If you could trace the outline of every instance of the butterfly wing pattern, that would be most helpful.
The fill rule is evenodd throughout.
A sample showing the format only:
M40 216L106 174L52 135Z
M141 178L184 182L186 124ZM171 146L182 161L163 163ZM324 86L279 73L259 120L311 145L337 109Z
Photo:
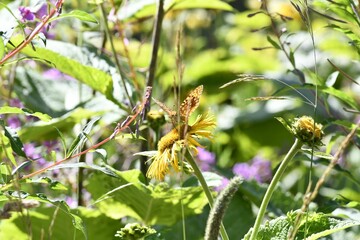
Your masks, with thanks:
M181 104L179 108L179 114L175 111L169 108L163 103L153 98L154 102L159 105L159 106L170 118L174 126L177 126L176 122L180 119L178 117L179 115L182 122L186 122L189 117L196 109L199 105L201 94L202 96L203 89L203 85L200 85L191 91L184 100Z
M196 109L199 105L201 94L202 96L203 89L203 85L200 85L189 93L180 106L179 113L182 121L186 120Z

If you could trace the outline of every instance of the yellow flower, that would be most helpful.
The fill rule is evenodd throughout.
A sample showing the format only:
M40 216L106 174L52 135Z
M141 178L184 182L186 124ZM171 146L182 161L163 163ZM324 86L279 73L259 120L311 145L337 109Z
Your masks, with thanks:
M159 180L163 180L165 176L169 171L169 165L171 165L176 172L182 170L182 166L188 167L186 163L179 164L179 154L183 147L187 147L192 150L197 154L196 146L197 147L202 145L197 140L201 138L206 138L211 139L213 135L212 136L212 131L216 126L214 115L207 113L203 115L199 115L195 121L192 125L187 125L183 124L171 130L171 131L161 138L158 144L158 149L156 155L151 158L152 162L149 168L147 173L147 177L152 178Z
M296 118L293 124L293 127L295 135L301 140L306 143L310 145L314 144L317 145L322 145L321 141L324 134L322 130L322 125L318 123L315 123L313 118L308 116L303 116L299 118Z

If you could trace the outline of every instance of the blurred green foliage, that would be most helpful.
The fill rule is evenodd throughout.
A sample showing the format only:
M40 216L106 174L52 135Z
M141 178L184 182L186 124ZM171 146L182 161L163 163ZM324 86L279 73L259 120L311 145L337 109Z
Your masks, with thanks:
M76 162L53 167L24 181L19 179L66 157L68 152L77 153L106 139L120 126L134 114L143 100L152 52L152 35L157 4L155 0L113 1L64 1L59 17L45 28L18 54L4 61L8 54L19 46L44 18L38 18L34 21L23 20L19 8L23 6L33 13L38 13L41 6L45 6L45 15L55 8L54 1L1 1L0 8L0 136L1 210L0 239L43 239L66 239L70 238L111 239L126 223L137 222L151 226L157 230L157 234L147 239L182 239L184 231L187 239L202 239L208 213L207 201L196 181L184 173L171 173L166 180L168 185L162 185L145 178L139 170L141 159L134 153L157 149L156 143L171 127L170 122L157 132L150 130L145 119L139 118L114 140L70 161ZM287 224L283 216L300 208L309 183L316 183L330 160L325 158L338 151L342 141L355 125L360 111L359 62L360 18L359 3L351 0L282 1L278 0L263 1L262 7L257 1L193 1L166 0L152 96L174 110L190 90L204 84L204 92L194 116L209 109L216 114L217 124L213 141L201 143L217 157L209 170L218 177L207 177L208 182L218 186L221 178L232 178L234 164L248 163L257 156L270 161L273 173L295 138L274 117L287 119L304 115L311 115L324 126L324 146L313 156L307 150L298 155L288 169L278 190L269 206L270 227L274 224ZM338 231L359 223L359 214L359 133L358 129L342 156L339 164L331 173L310 210L330 214L325 219L333 222L310 233L324 234L325 230L335 226ZM251 180L241 185L225 216L224 224L231 239L240 239L250 230L256 215L254 208L259 205L267 185ZM50 199L66 200L72 208L42 205L35 208L13 211L12 216L5 216L7 203L17 199L22 201L41 192ZM360 236L359 228L354 227L331 236L349 236L353 239ZM336 216L346 218L342 229L333 216L340 209L348 210ZM220 88L225 84L240 78L244 73L253 78ZM9 190L25 192L24 198L5 195ZM104 23L108 25L116 53L112 52ZM7 134L14 117L17 122L16 133ZM47 185L58 182L67 187L52 188ZM55 148L46 146L50 141L58 142ZM151 100L151 110L161 109ZM44 176L48 177L48 182L38 181ZM105 9L106 16L101 16L101 6ZM21 104L12 104L13 99L20 100ZM30 157L29 146L35 146ZM90 121L91 129L83 130ZM322 213L314 213L316 217L323 217ZM256 76L263 76L263 80L256 80ZM262 234L270 230L265 227ZM81 219L80 225L74 219Z

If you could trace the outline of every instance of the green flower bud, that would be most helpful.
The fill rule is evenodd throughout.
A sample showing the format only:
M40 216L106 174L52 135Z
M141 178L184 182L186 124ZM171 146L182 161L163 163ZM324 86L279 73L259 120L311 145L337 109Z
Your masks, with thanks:
M115 237L119 237L120 239L127 240L136 240L143 239L147 236L156 233L156 232L157 231L152 228L145 226L143 226L138 223L129 223L123 228L115 234Z

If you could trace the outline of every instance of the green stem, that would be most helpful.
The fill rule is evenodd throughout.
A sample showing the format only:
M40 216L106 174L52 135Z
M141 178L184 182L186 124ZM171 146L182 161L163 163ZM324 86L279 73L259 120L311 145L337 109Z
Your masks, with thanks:
M111 34L110 35L110 30L107 21L106 13L102 2L101 4L99 4L101 14L104 24L105 29L105 33L110 44L111 50L114 56L114 58L115 64L119 73L126 97L127 97L131 106L131 110L134 106L130 95L125 82L125 78L123 75L120 62L119 61L117 56L115 47L113 42L113 38ZM118 106L125 109L123 110L126 110L126 106L125 108L122 104Z
M301 148L303 144L297 137L293 145L289 151L280 165L271 182L267 190L263 199L256 219L250 238L250 240L255 240L259 230L262 221L265 214L266 210L276 186L284 172L288 164L296 154Z
M202 187L208 200L210 207L213 208L214 199L213 198L210 190L203 176L201 171L195 161L192 155L188 149L187 149L185 154L186 154L185 158L191 166L193 168L195 176L196 176ZM229 240L226 230L223 224L223 222L220 227L220 235L223 240Z

